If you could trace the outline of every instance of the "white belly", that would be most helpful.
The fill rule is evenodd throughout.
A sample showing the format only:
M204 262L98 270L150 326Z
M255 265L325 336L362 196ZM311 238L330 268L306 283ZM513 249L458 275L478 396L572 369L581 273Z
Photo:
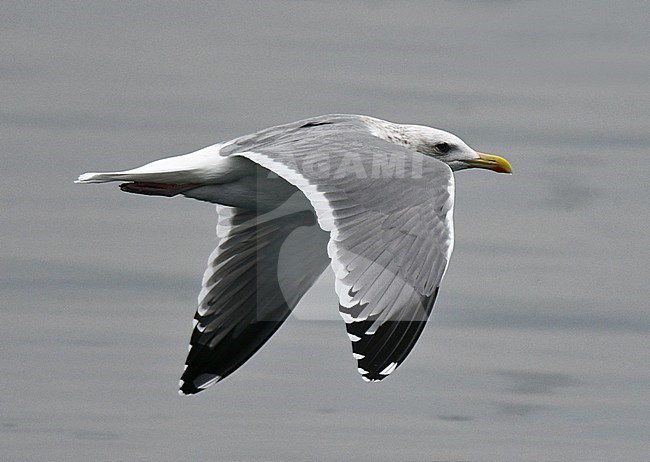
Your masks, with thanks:
M288 211L311 210L312 208L308 200L296 187L265 169L257 167L254 174L241 177L233 181L219 184L208 184L183 192L184 196L208 202L264 212L272 210L286 202L289 207L285 206L283 210Z

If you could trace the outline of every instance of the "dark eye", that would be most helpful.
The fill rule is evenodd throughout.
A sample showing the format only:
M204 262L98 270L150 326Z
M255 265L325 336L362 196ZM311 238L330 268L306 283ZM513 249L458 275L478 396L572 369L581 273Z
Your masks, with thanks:
M444 154L448 153L451 149L452 148L451 145L445 142L442 142L435 144L435 149L439 152Z

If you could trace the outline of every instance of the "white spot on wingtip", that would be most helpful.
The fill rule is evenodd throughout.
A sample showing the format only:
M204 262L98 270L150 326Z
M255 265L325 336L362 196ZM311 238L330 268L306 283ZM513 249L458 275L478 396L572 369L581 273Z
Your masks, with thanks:
M380 372L379 373L379 374L384 375L388 375L394 371L397 366L397 364L396 362L392 362L385 368Z
M361 368L358 368L358 372L363 375L368 374L368 371L365 370Z
M202 374L194 380L194 385L198 388L205 389L219 381L221 378L221 376L212 374Z
M355 359L359 360L364 358L366 356L361 354L356 353L352 353L354 359Z
M340 312L340 315L346 324L349 324L355 321L355 320L350 314L342 312Z
M364 376L361 377L364 382L371 382L371 380Z
M360 317L356 318L347 313L345 313L341 311L340 314L346 324L356 323L357 322L361 322L367 320L368 316Z
M362 338L355 335L348 333L348 335L349 339L353 342L357 342L358 341Z

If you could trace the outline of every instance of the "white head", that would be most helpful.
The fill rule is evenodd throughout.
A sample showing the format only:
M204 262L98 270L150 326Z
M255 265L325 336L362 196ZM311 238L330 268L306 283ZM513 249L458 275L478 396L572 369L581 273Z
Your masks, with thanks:
M501 157L477 152L456 136L448 132L430 127L417 125L401 125L402 142L421 153L435 158L445 163L454 171L471 168L485 168L501 173L511 173L512 169L508 161Z

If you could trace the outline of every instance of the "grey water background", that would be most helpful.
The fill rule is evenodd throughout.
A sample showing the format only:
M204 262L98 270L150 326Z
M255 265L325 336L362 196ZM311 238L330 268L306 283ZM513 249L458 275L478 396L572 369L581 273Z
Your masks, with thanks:
M0 19L0 150L1 154L0 341L0 459L10 461L217 460L221 461L380 460L560 461L591 460L643 461L650 455L650 353L648 308L650 128L650 8L647 2L410 1L332 2L270 0L223 2L4 2ZM334 111L367 114L398 122L426 124L453 131L478 150L504 155L514 166L512 177L475 170L456 174L456 249L431 322L408 360L393 376L379 384L364 384L357 373L329 277L325 276L272 340L233 376L194 398L180 398L176 393L205 262L214 244L215 213L211 205L188 200L141 197L121 193L114 185L82 186L71 183L82 172L129 168L162 157L179 154L275 124Z

